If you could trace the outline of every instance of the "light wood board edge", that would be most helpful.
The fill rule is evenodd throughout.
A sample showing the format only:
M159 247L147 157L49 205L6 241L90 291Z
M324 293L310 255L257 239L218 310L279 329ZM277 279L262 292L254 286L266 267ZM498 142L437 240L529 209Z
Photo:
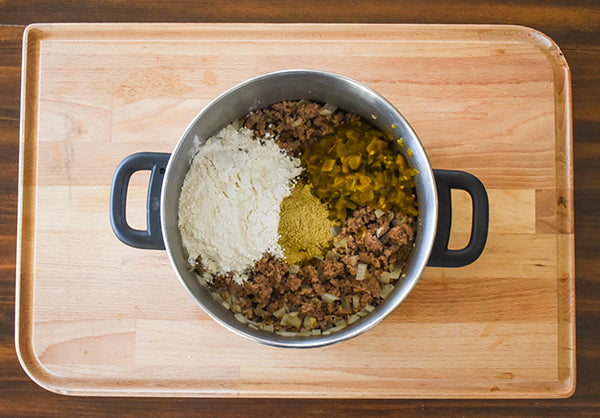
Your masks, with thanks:
M120 34L130 39L163 39L165 32L178 39L194 39L194 28L206 31L240 30L248 27L270 31L275 27L293 31L301 26L308 28L323 28L323 24L247 24L229 23L185 24L68 24L32 24L24 30L21 92L20 141L18 199L15 324L15 343L20 363L32 380L42 387L53 392L72 395L141 396L199 396L210 397L233 396L259 396L290 397L290 392L268 394L221 392L203 392L187 389L172 390L144 387L143 382L129 381L111 390L109 382L62 378L49 372L35 355L33 344L33 293L35 233L35 187L37 179L37 116L39 86L31 87L39 83L39 46L44 38L70 39L74 36L92 38L114 38ZM444 39L457 30L485 32L490 37L481 41L509 38L516 42L530 43L546 54L555 75L555 99L557 182L557 204L563 208L558 211L558 285L559 367L559 387L553 385L550 390L534 390L529 392L507 394L512 398L563 398L571 396L575 390L576 373L575 356L575 311L572 131L571 98L571 81L569 68L560 49L553 40L536 30L522 26L508 25L421 25L381 24L330 24L325 26L345 28L352 26L358 29L391 28L417 40L424 36L423 28L442 30ZM464 398L504 398L508 395L494 392L467 394L456 392L445 397ZM436 397L434 394L421 393L402 396L406 398Z
M572 106L571 73L565 58L557 45L547 36L540 34L546 41L550 42L551 47L545 51L554 71L555 89L556 180L557 200L556 205L558 238L557 243L557 250L558 344L559 380L564 386L563 397L571 397L576 390L576 338L575 261L574 209L573 155Z
M15 312L15 345L18 358L23 368L30 378L39 385L49 390L53 390L52 377L37 358L32 344L33 340L33 295L35 228L35 188L36 176L35 172L37 152L36 134L37 130L36 110L38 106L39 76L39 30L33 27L27 27L23 33L22 55L20 122L19 140L20 144L19 161L18 202L17 231Z
M532 44L545 54L552 67L554 76L555 108L555 124L556 198L557 261L558 361L558 381L562 385L557 397L566 398L572 396L576 388L576 349L575 270L574 203L572 113L571 73L567 62L558 45L545 34L530 28L522 27L531 38Z

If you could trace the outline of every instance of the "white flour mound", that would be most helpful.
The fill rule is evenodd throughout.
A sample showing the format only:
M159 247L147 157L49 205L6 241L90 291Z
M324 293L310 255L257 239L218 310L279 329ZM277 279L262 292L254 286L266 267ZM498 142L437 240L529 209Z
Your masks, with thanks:
M301 174L300 160L289 156L272 140L259 141L248 128L236 129L233 125L229 125L207 140L197 153L184 180L179 202L179 227L184 247L188 251L190 265L194 266L199 255L203 266L209 274L233 273L238 281L245 279L240 274L268 252L277 257L283 257L283 252L278 243L278 229L281 201L290 194L294 178Z

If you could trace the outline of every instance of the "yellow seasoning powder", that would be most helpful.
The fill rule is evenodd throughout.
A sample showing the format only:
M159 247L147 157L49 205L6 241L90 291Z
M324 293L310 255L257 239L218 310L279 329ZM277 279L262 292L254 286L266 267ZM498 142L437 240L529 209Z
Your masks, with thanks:
M329 211L325 204L321 203L319 199L312 194L310 186L299 182L289 196L282 201L280 208L280 219L278 229L279 237L279 243L283 250L286 261L290 264L295 264L299 265L313 257L324 254L332 243L331 227L335 226L336 222L328 219Z

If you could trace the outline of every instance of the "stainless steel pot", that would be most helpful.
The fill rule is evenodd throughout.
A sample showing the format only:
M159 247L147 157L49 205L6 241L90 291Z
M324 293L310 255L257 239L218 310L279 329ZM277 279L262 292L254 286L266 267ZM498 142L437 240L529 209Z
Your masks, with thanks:
M340 75L314 70L286 70L258 76L233 87L215 99L199 113L184 132L172 154L154 153L140 153L127 156L117 168L113 179L110 205L111 223L116 236L127 245L144 249L166 249L172 266L181 282L190 295L213 319L232 331L249 339L274 346L304 348L322 346L342 341L360 334L377 324L398 307L416 284L426 266L460 267L477 259L485 247L488 227L488 200L484 186L477 178L465 172L432 170L424 148L410 125L394 106L372 89L356 81ZM235 319L232 313L213 300L208 290L200 284L195 273L189 271L178 227L178 201L183 182L193 156L194 138L205 140L233 121L253 111L281 101L304 99L331 104L364 117L383 131L392 131L395 136L404 138L405 148L401 149L412 166L417 168L419 173L416 177L416 192L419 205L419 212L415 246L407 261L404 278L399 279L392 293L371 313L343 329L329 335L288 337L265 331L253 329ZM473 203L473 221L470 243L462 250L448 250L451 221L450 189L463 189L471 195ZM125 206L128 182L132 174L139 170L151 170L147 209L147 231L133 230L125 219ZM408 148L413 151L410 156L405 152Z

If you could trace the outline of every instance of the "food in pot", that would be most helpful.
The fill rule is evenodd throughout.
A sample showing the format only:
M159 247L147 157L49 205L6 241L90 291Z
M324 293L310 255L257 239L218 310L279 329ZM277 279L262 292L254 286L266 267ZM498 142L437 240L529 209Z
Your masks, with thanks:
M288 335L320 335L337 331L365 316L386 298L402 275L402 269L413 245L417 204L414 193L415 169L409 167L399 148L399 141L353 114L332 107L302 100L278 103L248 115L240 122L243 127L233 124L209 139L196 155L184 182L179 209L179 223L184 246L188 252L190 267L196 270L200 281L211 290L214 299L233 312L236 318L249 326Z
M292 180L302 172L299 160L289 156L272 141L258 141L248 128L237 128L231 124L206 141L196 154L184 180L179 202L179 226L183 245L189 256L190 263L195 263L200 256L203 268L209 275L232 273L238 281L242 280L247 268L257 262L267 252L282 258L284 253L278 243L279 214L281 202L291 193Z
M299 182L290 195L283 200L280 207L279 234L279 242L284 252L284 260L290 264L303 264L312 258L322 256L324 250L331 247L333 238L331 233L332 228L336 228L336 222L329 219L329 211L327 205L323 204L313 193L311 185Z
M341 329L366 314L381 302L393 288L393 282L399 279L403 263L412 245L414 234L411 220L404 216L388 212L378 217L374 209L362 208L355 211L347 219L336 238L333 248L327 252L325 257L314 257L302 266L288 264L283 260L268 254L255 265L247 282L239 284L226 275L216 276L210 286L216 298L235 313L240 313L254 326L275 331L308 333L313 334L327 333Z
M405 157L397 151L397 146L390 134L383 133L364 121L356 120L346 126L337 130L332 134L326 136L305 151L302 156L302 161L306 169L310 183L314 185L315 195L327 203L330 208L332 219L345 219L347 211L366 206L384 211L391 210L415 217L417 213L414 192L414 177L417 172L415 168L408 167Z
M284 101L251 113L244 120L244 126L252 130L258 138L270 137L275 139L278 144L292 155L298 156L316 142L325 136L334 132L337 127L344 126L359 117L352 113L344 112L329 104L322 105L305 100L297 101Z

